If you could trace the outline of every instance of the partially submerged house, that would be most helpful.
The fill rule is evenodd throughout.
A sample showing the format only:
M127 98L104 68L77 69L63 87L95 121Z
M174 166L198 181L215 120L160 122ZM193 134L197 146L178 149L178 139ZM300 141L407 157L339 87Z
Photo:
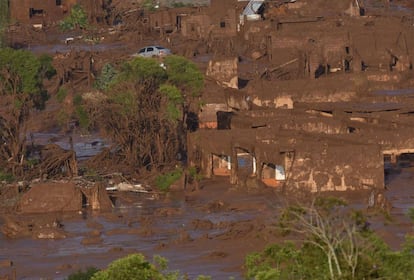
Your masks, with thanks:
M318 117L313 119L304 115L302 119L293 117L295 113L280 109L279 112L273 110L264 112L262 117L249 117L250 124L245 120L239 120L237 114L233 115L231 129L225 130L200 130L190 135L189 145L190 149L189 156L191 164L198 166L207 177L216 176L228 176L231 183L236 184L243 184L250 178L254 178L269 186L307 189L311 191L331 191L370 188L382 188L384 184L384 157L379 144L367 142L347 133L347 126L339 121L334 121L330 118ZM234 128L233 123L242 123L245 128ZM323 131L330 132L332 134L323 133Z
M398 156L414 153L414 135L410 128L414 120L412 112L414 105L411 100L413 92L401 97L398 103L393 96L393 102L385 103L363 102L359 104L354 102L330 103L305 103L293 109L258 109L247 111L233 112L228 129L202 129L189 135L189 156L190 164L199 166L205 176L228 176L231 183L243 185L249 179L258 180L269 186L305 189L312 191L338 191L373 188L384 188L384 171L388 164L396 164Z

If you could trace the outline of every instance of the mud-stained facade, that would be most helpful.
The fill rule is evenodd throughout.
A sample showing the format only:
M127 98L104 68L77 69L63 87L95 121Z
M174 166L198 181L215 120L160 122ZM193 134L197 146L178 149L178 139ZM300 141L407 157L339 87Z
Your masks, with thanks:
M375 92L359 97L357 93L347 101L333 101L323 102L322 97L325 93L308 95L307 91L290 97L294 100L306 99L306 102L292 101L293 107L270 108L265 106L239 110L229 109L231 116L226 127L221 126L218 130L200 130L190 135L189 146L190 164L198 166L207 177L216 176L228 176L231 183L243 185L252 180L258 180L269 186L296 189L306 189L313 192L322 191L340 191L361 189L384 188L384 173L389 165L395 165L399 157L414 153L414 135L409 127L414 121L412 110L414 103L410 100L413 92L402 92L397 98L393 92ZM226 104L231 103L230 95L226 95ZM239 90L241 97L246 92ZM323 81L319 86L326 85Z
M72 7L76 4L80 4L87 14L90 23L103 23L105 15L104 11L105 5L104 0L44 0L9 0L10 12L10 16L13 22L25 24L30 24L40 28L46 25L54 25L69 15Z
M230 90L228 81L238 67L223 67L230 63L220 55L211 60L207 72L208 76L227 89L221 89L222 103L216 101L206 104L200 114L200 121L211 124L189 136L189 154L190 164L199 166L206 176L227 176L232 184L246 185L252 180L258 180L268 186L319 191L339 191L376 188L384 188L384 171L389 164L395 164L399 156L412 153L414 136L407 127L414 121L410 113L413 104L410 100L411 93L401 94L378 94L379 90L387 87L389 82L404 81L412 72L413 31L406 26L407 18L386 17L377 19L374 24L371 18L362 16L365 12L352 1L344 7L347 15L338 19L311 14L301 17L288 12L302 7L298 5L271 7L263 14L268 17L258 21L240 21L235 36L223 39L248 44L246 55L268 67L252 71L252 82L245 86ZM216 112L216 126L213 119ZM214 72L226 72L219 75ZM334 33L326 31L334 29Z
M401 18L389 16L375 19L375 25L372 18L365 15L364 8L356 1L342 1L331 4L327 8L333 9L323 13L319 10L313 10L312 5L309 1L297 1L293 4L286 1L277 1L264 4L257 19L251 20L242 13L249 1L226 1L212 0L209 7L167 9L149 13L147 25L151 29L171 33L177 32L185 38L204 42L209 53L230 56L236 53L243 53L254 60L263 59L267 61L268 67L260 70L269 79L288 80L307 77L313 79L341 72L392 71L405 71L412 68L412 54L414 50L414 37L409 24L413 21L408 17ZM332 17L331 13L342 14L342 17Z
M10 0L10 15L13 20L22 23L39 24L43 24L55 22L64 18L69 12L71 7L79 1L75 0L32 0L30 1L26 0Z

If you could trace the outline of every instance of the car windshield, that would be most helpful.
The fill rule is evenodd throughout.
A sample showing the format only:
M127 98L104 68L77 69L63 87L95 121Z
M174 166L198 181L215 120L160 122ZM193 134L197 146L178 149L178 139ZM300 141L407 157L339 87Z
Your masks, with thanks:
M158 46L155 48L160 49L166 49L164 47Z

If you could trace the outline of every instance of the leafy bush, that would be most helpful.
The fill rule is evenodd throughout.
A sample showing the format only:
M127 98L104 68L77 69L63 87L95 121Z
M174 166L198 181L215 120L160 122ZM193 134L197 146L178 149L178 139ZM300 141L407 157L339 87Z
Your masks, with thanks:
M79 271L68 276L69 277L65 280L90 280L95 273L99 271L97 268L91 267L89 268L87 268L86 271Z
M84 129L85 129L89 128L90 124L90 121L89 116L86 110L81 105L77 105L79 106L76 106L75 111L77 117L79 121L79 126Z
M160 66L160 60L151 58L136 57L123 64L115 76L112 67L107 65L96 83L99 88L105 88L109 85L109 89L100 93L105 96L105 102L85 103L88 112L94 115L90 117L93 123L102 128L102 132L106 134L117 147L122 161L131 167L144 171L163 170L166 162L172 163L178 160L177 156L184 148L186 131L189 130L184 122L189 114L197 114L190 111L199 99L193 95L201 89L203 76L196 66L184 58L169 58L166 68ZM168 189L169 184L160 183L164 189ZM184 74L174 73L182 70Z
M7 172L11 171L15 177L24 174L22 160L27 160L24 156L25 150L25 138L20 136L27 134L27 122L33 109L43 110L45 105L48 95L43 85L43 79L49 77L49 73L53 69L50 64L51 60L43 55L41 58L26 50L16 50L9 48L0 48L0 94L6 98L2 99L2 106L7 106L7 110L1 110L0 115L1 128L9 127L13 129L0 129L0 139L9 145L3 145L0 151L0 167Z
M81 169L81 171L83 175L83 177L91 181L100 182L104 181L104 179L99 173L97 170L90 168L83 168L85 169Z
M324 259L324 253L319 248L305 244L298 249L293 242L287 242L282 244L276 244L270 245L264 249L262 253L252 253L246 257L247 277L249 279L266 280L289 279L293 280L298 279L329 279L329 275L328 266L319 260Z
M394 251L388 247L386 243L375 234L367 228L366 219L361 212L344 208L345 202L334 198L318 198L309 206L290 206L280 215L280 223L285 231L299 233L303 239L300 243L289 242L270 245L261 252L248 255L245 261L248 279L263 280L296 279L414 279L414 237L408 235L402 251Z
M414 223L414 208L410 208L409 210L408 208L408 216Z
M87 111L83 105L83 100L82 95L78 94L76 94L73 98L73 104L75 108L74 109L74 113L79 123L79 126L84 129L88 129L90 125L90 120L89 115Z
M56 95L57 101L60 103L62 103L66 97L67 95L67 90L64 88L60 87Z
M183 173L183 171L181 168L177 168L177 169L169 173L158 176L155 183L159 190L164 191L168 191L171 185L181 177Z
M36 158L28 158L26 164L29 168L33 168L40 163L40 160Z
M203 75L195 64L183 57L172 55L165 58L165 64L167 68L168 80L170 83L187 92L190 93L189 96L199 96L201 90L204 84L204 79Z
M76 94L73 99L73 104L74 106L78 106L82 105L82 99L83 101L82 95L78 94Z
M167 101L167 108L166 112L167 114L167 119L168 119L172 121L176 121L180 119L182 111L181 108L184 101L184 99L180 90L176 87L171 85L165 84L160 86L160 92L166 97Z
M107 90L114 81L115 77L116 77L117 73L116 69L109 63L108 63L103 66L103 67L100 74L95 83L95 87L100 90Z
M144 0L142 4L143 8L150 11L154 11L156 10L155 6L153 2L153 0Z
M15 178L14 177L12 174L3 172L0 171L0 182L2 181L9 182L7 183L13 182Z
M84 9L79 4L75 4L72 8L69 16L67 17L59 23L59 26L61 30L72 30L77 28L84 29L88 27L88 17Z
M93 275L92 280L127 280L125 279L134 280L174 280L178 279L178 272L164 272L167 268L167 262L164 258L157 256L154 257L153 263L147 261L145 257L141 254L133 254L117 260L116 260L109 265L107 269L98 272Z
M67 127L68 123L70 119L70 116L66 110L62 109L60 109L56 117L57 118L57 122L60 127L63 128Z
M41 66L40 72L42 77L46 77L47 79L51 79L52 77L56 75L57 71L56 70L53 66L53 59L50 55L44 54L43 54L39 56L39 59Z

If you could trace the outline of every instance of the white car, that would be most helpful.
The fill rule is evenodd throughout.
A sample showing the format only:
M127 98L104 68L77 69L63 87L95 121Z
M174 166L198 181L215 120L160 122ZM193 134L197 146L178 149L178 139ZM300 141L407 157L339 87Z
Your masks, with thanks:
M166 56L172 54L171 50L167 48L165 48L161 46L146 46L133 55L133 56L150 57L157 57Z

